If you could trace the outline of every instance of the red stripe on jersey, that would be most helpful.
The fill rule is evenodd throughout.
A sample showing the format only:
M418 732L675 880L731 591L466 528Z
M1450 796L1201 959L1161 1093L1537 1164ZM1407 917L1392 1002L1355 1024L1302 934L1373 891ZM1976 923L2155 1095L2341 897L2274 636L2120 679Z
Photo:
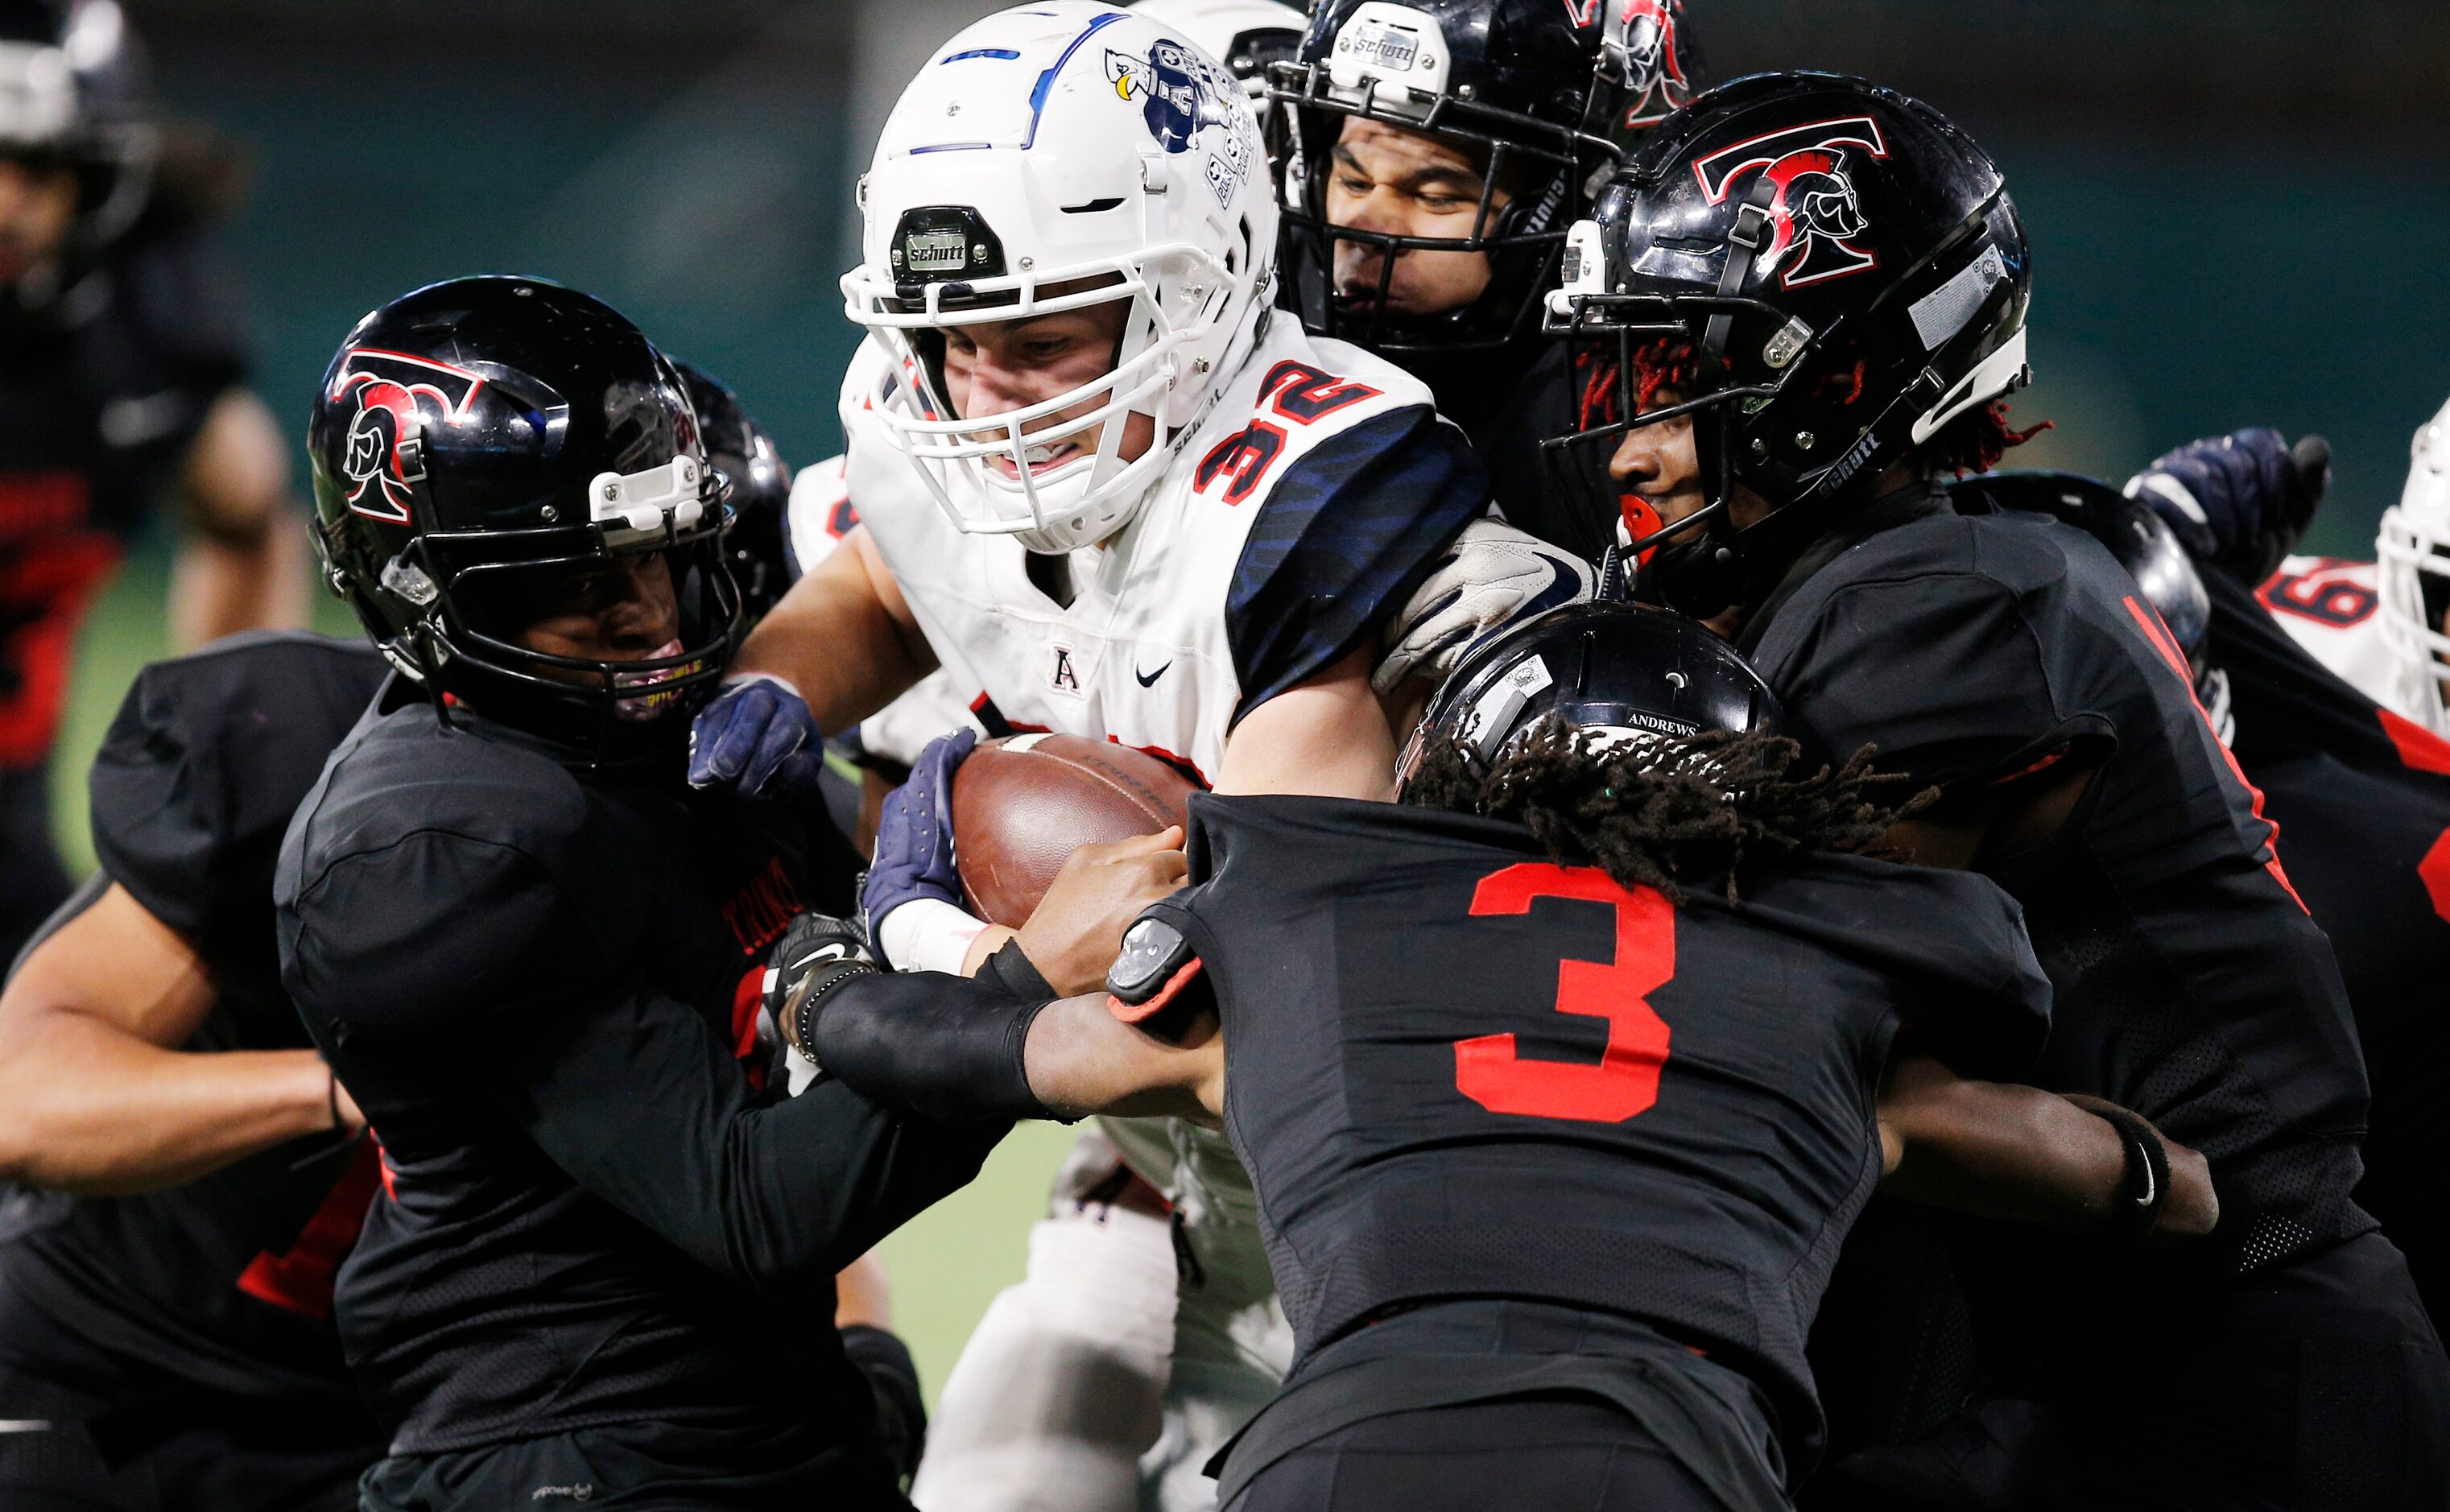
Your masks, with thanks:
M0 695L0 766L17 769L37 765L48 758L64 708L77 631L84 612L121 560L119 546L107 535L82 530L10 543L0 560L0 621L10 625L0 644L11 676L0 677L0 686L14 684Z
M1213 785L1194 762L1158 746L1126 746L1167 763L1194 780L1204 790L1213 790ZM1109 743L1124 746L1119 737L1110 734L1106 738Z
M2382 730L2392 743L2403 764L2411 769L2440 775L2450 775L2450 743L2421 727L2387 709L2376 710Z
M2233 776L2249 795L2252 816L2270 830L2265 867L2302 910L2309 913L2286 874L2278 851L2279 825L2264 813L2265 795L2248 780L2226 745L2219 740L2216 727L2195 693L2193 674L2185 656L2154 612L2130 595L2122 600L2153 646L2173 669L2207 729L2213 732L2213 743Z
M766 966L762 960L750 966L736 985L731 1016L733 1052L753 1092L763 1093L768 1083L768 1063L758 1040L759 1020L763 1011Z
M2070 754L2071 746L2061 746L2045 754L2024 767L1993 780L1990 785L1998 786L2009 785L2047 769L2055 765Z
M2435 840L2418 865L2418 875L2424 886L2437 917L2450 922L2450 830L2446 830Z
M330 1317L337 1270L357 1240L379 1180L388 1191L390 1174L371 1138L360 1142L353 1159L302 1228L287 1252L277 1256L268 1251L259 1253L238 1279L239 1289L271 1305L319 1320Z

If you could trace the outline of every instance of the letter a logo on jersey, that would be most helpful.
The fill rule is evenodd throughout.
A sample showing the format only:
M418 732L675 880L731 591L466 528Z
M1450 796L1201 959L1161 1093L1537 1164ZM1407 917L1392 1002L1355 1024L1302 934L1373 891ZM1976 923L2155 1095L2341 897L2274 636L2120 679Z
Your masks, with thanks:
M1854 152L1877 161L1889 155L1876 123L1866 115L1810 123L1748 139L1696 160L1693 172L1711 205L1722 204L1748 173L1757 170L1776 186L1769 207L1775 232L1761 266L1778 270L1781 287L1792 288L1872 270L1878 265L1876 254L1850 242L1869 230L1849 166Z
M425 477L422 405L432 407L446 423L463 420L486 378L478 374L433 360L365 347L345 352L332 383L332 397L336 401L355 393L359 406L348 430L342 470L348 485L346 499L351 512L388 523L409 524L413 485Z
M1077 695L1081 691L1075 666L1073 650L1070 647L1058 643L1051 646L1051 662L1049 669L1049 687L1055 690Z

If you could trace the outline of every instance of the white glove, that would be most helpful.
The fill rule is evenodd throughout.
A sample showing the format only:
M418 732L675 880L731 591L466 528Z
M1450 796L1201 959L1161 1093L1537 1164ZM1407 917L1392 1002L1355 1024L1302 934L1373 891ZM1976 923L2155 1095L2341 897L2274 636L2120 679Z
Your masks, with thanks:
M1373 689L1383 695L1416 676L1441 682L1479 638L1533 614L1594 596L1595 573L1587 563L1508 524L1484 516L1468 525L1390 625L1390 648L1371 678Z

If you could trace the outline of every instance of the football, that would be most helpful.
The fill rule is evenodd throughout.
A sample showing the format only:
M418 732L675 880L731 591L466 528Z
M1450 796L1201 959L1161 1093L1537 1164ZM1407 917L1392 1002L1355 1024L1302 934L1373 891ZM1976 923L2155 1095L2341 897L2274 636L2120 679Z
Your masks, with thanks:
M1150 834L1184 822L1188 797L1197 785L1166 761L1116 744L1064 734L1031 733L982 743L958 768L951 792L957 863L973 915L1016 929L1026 921L1075 847Z

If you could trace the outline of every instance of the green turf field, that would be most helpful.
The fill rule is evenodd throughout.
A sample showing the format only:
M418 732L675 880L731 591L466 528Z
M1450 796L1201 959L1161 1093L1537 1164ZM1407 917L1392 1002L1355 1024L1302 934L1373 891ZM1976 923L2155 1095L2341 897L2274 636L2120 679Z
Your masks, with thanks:
M1052 1124L1027 1124L1017 1130L992 1156L979 1180L905 1227L883 1246L893 1287L897 1327L913 1349L931 1405L962 1343L997 1290L1020 1277L1024 1261L1026 1227L1042 1211L1047 1182L1072 1137L1070 1131ZM166 552L156 547L136 554L92 614L82 638L68 725L53 773L56 829L73 873L92 867L84 779L91 755L135 670L165 653ZM324 597L318 602L318 627L338 633L356 630L337 602Z

